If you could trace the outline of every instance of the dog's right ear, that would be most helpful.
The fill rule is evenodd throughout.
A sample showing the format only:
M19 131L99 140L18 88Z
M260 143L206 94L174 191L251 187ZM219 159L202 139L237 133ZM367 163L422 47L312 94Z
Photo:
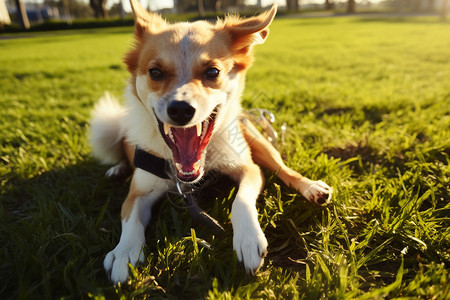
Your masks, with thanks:
M134 14L135 22L135 34L138 40L142 39L145 33L150 33L150 34L158 32L162 28L166 26L167 24L163 18L157 14L148 12L140 3L139 0L129 0Z

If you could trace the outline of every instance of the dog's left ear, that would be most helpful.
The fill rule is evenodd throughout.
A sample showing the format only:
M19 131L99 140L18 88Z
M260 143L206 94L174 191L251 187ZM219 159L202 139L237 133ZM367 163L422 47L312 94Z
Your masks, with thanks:
M249 18L242 19L232 16L227 17L224 21L218 23L219 28L225 30L229 35L231 37L232 49L235 55L245 55L250 54L252 47L257 44L263 44L269 33L268 25L270 25L276 14L278 5L274 4L271 9L257 16Z

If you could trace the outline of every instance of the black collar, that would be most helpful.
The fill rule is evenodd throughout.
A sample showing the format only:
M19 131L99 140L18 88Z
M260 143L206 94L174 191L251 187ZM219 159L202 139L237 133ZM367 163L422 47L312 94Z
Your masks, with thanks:
M156 156L147 152L136 146L134 157L134 166L141 169L153 174L161 178L166 179L170 179L170 177L165 173L168 162L164 159Z

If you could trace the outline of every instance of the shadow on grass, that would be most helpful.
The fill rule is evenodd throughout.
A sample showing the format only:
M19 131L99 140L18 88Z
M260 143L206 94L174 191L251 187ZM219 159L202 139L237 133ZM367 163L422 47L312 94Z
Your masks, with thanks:
M116 216L120 211L120 205L127 189L125 183L118 184L110 182L103 177L104 169L91 161L84 161L75 165L42 173L29 179L25 179L16 174L8 174L6 183L1 193L1 228L0 236L3 243L0 254L0 272L2 276L3 287L0 291L2 299L15 298L26 298L41 295L45 298L57 298L69 295L77 298L108 283L102 267L102 260L106 252L111 249L115 235L119 229L119 220ZM110 226L115 223L115 228L106 229Z
M109 299L124 295L147 293L150 289L153 295L167 296L205 297L211 290L214 278L217 282L216 291L223 292L242 288L259 280L247 275L242 265L237 263L232 244L232 229L229 217L235 183L225 176L214 176L210 185L202 189L198 196L199 204L227 230L224 234L213 236L207 227L193 223L186 210L176 208L168 201L161 201L154 211L155 216L147 229L147 241L145 251L148 255L147 262L138 269L142 277L132 280L131 285L124 285L118 290L107 280L102 263L105 254L116 246L120 236L120 208L128 190L129 182L111 181L103 176L105 169L89 159L62 169L55 169L25 180L16 174L9 174L4 189L1 194L0 219L2 229L0 236L4 243L1 248L0 263L3 285L0 291L1 299L29 298L35 295L53 299L63 297L82 298L90 294L103 295ZM270 244L268 257L262 272L274 266L296 272L304 272L304 265L297 261L307 257L297 239L285 245L286 227L282 224L278 229L267 229L266 234ZM211 249L203 247L199 253L193 248L190 235L191 228L195 229L197 237L212 245ZM306 210L307 218L312 218L320 214L320 209L312 208ZM145 280L155 275L157 286L146 285ZM296 219L298 211L294 210L289 218ZM264 204L261 196L258 205L260 211Z

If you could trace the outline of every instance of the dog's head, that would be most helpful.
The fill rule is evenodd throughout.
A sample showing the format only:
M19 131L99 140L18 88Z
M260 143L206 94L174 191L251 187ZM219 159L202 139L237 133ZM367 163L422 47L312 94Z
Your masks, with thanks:
M126 55L125 60L128 69L132 75L132 83L136 95L148 111L154 116L164 140L172 152L174 164L178 179L185 182L195 182L203 176L206 148L215 129L219 112L239 98L242 91L245 73L252 63L252 46L263 43L268 34L268 27L276 13L276 7L258 16L246 19L235 17L229 17L214 24L203 21L169 24L158 15L146 11L137 0L130 0L135 17L135 47Z

